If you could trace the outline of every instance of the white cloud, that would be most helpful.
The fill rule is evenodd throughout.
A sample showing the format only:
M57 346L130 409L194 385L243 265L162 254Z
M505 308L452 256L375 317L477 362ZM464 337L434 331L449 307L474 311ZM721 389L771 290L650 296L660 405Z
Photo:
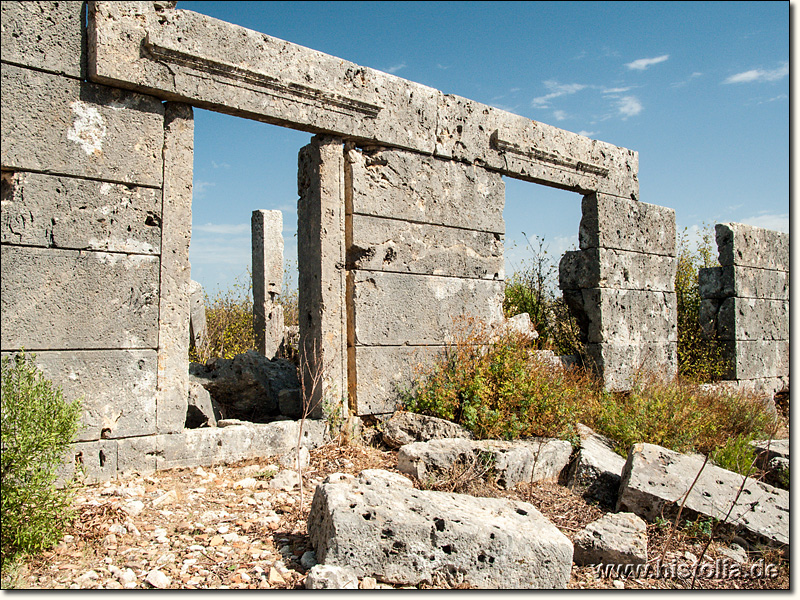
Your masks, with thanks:
M755 69L735 74L724 80L723 84L745 83L758 82L768 82L777 81L789 75L789 62L783 62L779 67L773 70L769 70Z
M789 97L785 94L778 94L780 95L760 101L759 100L758 104L770 103L776 101L785 100Z
M555 119L559 121L565 120L568 116L566 112L562 110L555 110L553 114Z
M632 87L619 87L615 88L604 88L602 91L603 94L617 94L624 93L632 89Z
M639 59L625 65L631 70L645 70L651 66L665 61L669 59L669 54L651 58L647 58Z
M225 162L220 163L216 163L218 162L212 160L212 166L215 170L216 169L220 168L229 169L231 165Z
M783 232L789 233L789 214L763 214L743 219L737 222L745 224Z
M681 87L687 85L691 81L703 75L701 72L693 72L687 79L682 81L673 83L671 87Z
M641 102L634 96L626 96L619 99L617 103L617 108L620 115L625 119L632 116L635 116L641 113L643 109Z
M599 132L593 131L582 130L578 132L578 136L579 135L587 137L591 137L597 134Z
M393 74L407 67L406 63L404 62L394 65L384 70L388 73Z
M574 83L572 84L559 84L557 81L549 80L543 82L545 86L551 93L533 99L531 103L532 107L537 108L549 108L550 100L566 95L570 95L586 89L588 85Z
M216 224L208 223L203 225L197 225L193 227L193 231L195 232L220 235L235 235L250 234L250 223L240 224Z
M217 185L213 182L198 180L193 182L193 197L196 199L200 199L204 198L209 188L215 187L213 186Z
M446 70L450 68L451 67L447 66L437 63L437 68L441 70Z

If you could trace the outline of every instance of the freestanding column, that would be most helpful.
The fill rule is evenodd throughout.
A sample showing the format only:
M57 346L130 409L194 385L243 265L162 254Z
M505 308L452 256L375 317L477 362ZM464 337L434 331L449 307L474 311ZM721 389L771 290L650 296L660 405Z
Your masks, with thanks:
M252 247L253 307L253 319L256 347L259 352L268 358L274 358L283 340L283 308L275 301L281 290L283 275L283 260L282 213L278 210L257 210L252 212L251 225Z

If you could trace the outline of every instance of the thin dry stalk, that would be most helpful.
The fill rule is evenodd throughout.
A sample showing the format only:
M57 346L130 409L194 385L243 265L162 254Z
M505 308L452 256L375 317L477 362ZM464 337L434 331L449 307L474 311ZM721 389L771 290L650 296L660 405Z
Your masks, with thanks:
M659 560L660 564L664 562L665 556L670 543L680 521L680 518L686 502L690 493L697 482L708 461L708 455L706 455L702 465L688 490L682 500L679 510L670 530L666 541L663 547Z

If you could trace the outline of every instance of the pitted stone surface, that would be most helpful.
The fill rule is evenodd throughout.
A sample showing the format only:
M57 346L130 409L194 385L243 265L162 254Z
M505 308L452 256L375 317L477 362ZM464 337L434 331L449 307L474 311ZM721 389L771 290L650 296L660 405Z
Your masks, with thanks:
M577 427L581 440L578 454L570 469L568 477L569 485L578 488L584 497L595 499L608 506L615 506L623 469L625 465L626 460L614 451L610 441L579 422Z
M390 475L384 479L373 471L370 476L356 479L332 477L316 488L307 527L319 561L326 564L351 567L358 577L371 576L381 581L414 585L424 582L468 583L472 587L498 589L547 588L564 588L569 578L572 559L572 543L529 503L420 490L400 484Z
M508 489L513 488L517 483L547 480L556 480L567 465L571 454L571 444L564 440L520 440L511 442L500 440L434 439L427 442L414 442L401 447L398 456L398 469L407 474L412 475L421 481L446 472L459 462L469 462L489 458L489 465L499 484Z
M574 562L578 565L607 564L643 564L647 562L647 534L645 521L631 513L609 513L590 524L574 537Z
M205 294L202 286L197 282L192 280L190 283L190 335L191 343L198 350L205 346L207 339L207 324L205 306Z
M725 300L720 304L717 315L717 330L721 340L745 340L750 341L773 340L789 340L789 301L732 297Z
M743 381L772 378L788 378L790 366L790 342L786 340L762 340L754 341L738 340L736 341L724 341L720 344L723 356L732 367L728 374L732 379Z
M283 280L283 256L284 244L282 235L283 219L281 210L257 210L252 212L251 222L253 314L253 325L257 350L268 358L274 357L283 342L284 332L284 317L283 308L275 301L281 291Z
M94 250L144 254L159 254L161 243L161 198L156 189L24 172L3 172L2 226L0 230L3 243L82 250Z
M665 343L619 344L614 343L590 344L585 344L585 351L590 363L602 373L606 389L616 391L622 391L629 390L631 382L638 372L644 370L668 377L677 372L677 342L667 342Z
M733 525L747 537L788 549L789 541L789 492L748 478L745 482L741 495L737 498L743 476L707 463L686 500L684 514L696 514L717 519ZM630 511L650 521L678 507L700 470L704 460L698 456L688 456L651 444L635 444L630 451L621 482L617 511ZM726 515L735 501L735 506L726 520Z
M426 442L433 439L452 438L472 439L472 434L457 424L447 420L410 412L401 411L396 413L383 424L383 441L391 447L396 448L415 442Z
M309 571L306 577L305 584L305 589L359 589L358 579L352 569L346 566L320 565L319 564L312 567Z
M785 271L736 266L716 267L700 269L698 273L699 277L700 294L702 298L724 299L733 296L741 298L756 298L789 301L789 272Z
M737 223L723 223L715 225L716 240L719 251L719 262L724 267L733 265L789 272L789 234L785 233Z
M674 286L677 261L676 257L603 248L591 248L581 251L567 251L559 263L559 285L561 289L605 288L662 292L675 292Z

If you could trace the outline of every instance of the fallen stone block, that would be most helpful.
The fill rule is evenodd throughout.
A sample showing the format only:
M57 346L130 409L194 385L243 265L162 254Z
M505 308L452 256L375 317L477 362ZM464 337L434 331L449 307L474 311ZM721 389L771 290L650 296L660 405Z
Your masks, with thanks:
M574 537L574 561L576 565L609 564L643 564L647 562L647 534L645 522L639 517L631 513L610 513L591 523Z
M775 439L771 440L754 440L750 442L751 444L759 455L766 455L767 461L777 457L788 459L790 458L789 454L790 446L788 439Z
M707 463L686 500L683 516L689 519L693 514L718 519L737 529L743 537L774 546L783 546L788 553L789 544L789 493L748 477L739 496L743 476ZM701 468L704 460L699 456L687 456L652 444L640 443L632 447L622 475L617 511L630 511L650 521L676 510ZM734 508L728 513L734 503Z
M320 565L319 564L312 567L307 576L305 582L306 589L359 589L358 579L352 569L346 566Z
M357 479L343 474L332 474L316 489L308 521L308 530L319 561L326 564L351 567L357 577L370 576L387 583L415 585L425 582L433 585L464 583L477 588L504 589L565 588L570 575L573 544L529 503L493 498L479 498L458 494L416 490L408 479L391 472L372 470L361 473Z
M190 382L185 427L192 429L204 426L216 427L217 423L217 419L222 417L218 408L212 400L210 394L201 384L194 382Z
M472 434L457 424L447 420L410 412L397 412L387 421L383 425L383 441L392 448L398 448L414 442L426 442L434 439L455 438L472 439Z
M571 444L563 440L520 440L512 442L499 440L434 439L428 442L416 442L403 446L398 453L398 468L401 472L412 475L422 481L447 471L458 463L468 465L480 460L494 474L499 485L511 490L518 483L557 479L568 463L571 453Z
M591 428L579 423L577 427L581 440L581 445L576 458L570 469L567 479L569 485L580 490L584 498L593 499L607 506L615 506L622 472L625 465L625 459L615 452L610 441L605 437L595 433Z

